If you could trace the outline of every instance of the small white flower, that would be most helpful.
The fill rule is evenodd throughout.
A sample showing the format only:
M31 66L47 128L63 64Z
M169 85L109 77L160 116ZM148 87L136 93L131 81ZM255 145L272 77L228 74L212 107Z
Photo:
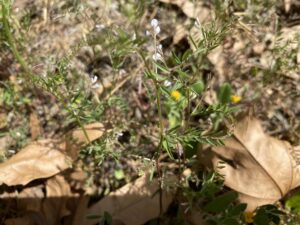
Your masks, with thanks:
M133 42L135 39L136 41L136 33L134 33L132 37Z
M118 132L117 135L117 137L121 137L125 134L122 132Z
M171 86L172 85L171 81L167 80L164 81L164 86L167 87Z
M162 44L160 44L156 47L160 50L162 50Z
M91 80L92 84L95 84L97 82L98 78L97 76L93 76L92 78L91 76Z
M154 19L151 20L151 26L155 28L158 26L158 20L154 18Z
M155 34L159 34L161 30L159 26L155 27L154 31L155 29Z
M179 147L178 152L179 156L181 157L183 154L184 153L182 147Z
M8 152L11 154L15 154L16 152L17 151L13 149L9 149Z
M92 85L92 89L97 89L101 86L97 83L96 83Z
M101 24L96 24L95 27L97 31L100 31L105 28L105 25Z
M146 36L150 36L150 33L147 29L146 32Z
M158 60L162 60L162 56L158 53L157 53L152 56L153 60L158 61Z

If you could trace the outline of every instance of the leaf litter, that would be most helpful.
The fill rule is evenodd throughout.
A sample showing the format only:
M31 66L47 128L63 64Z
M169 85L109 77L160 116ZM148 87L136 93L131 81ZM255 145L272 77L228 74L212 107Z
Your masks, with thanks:
M73 143L75 139L82 143L87 141L79 129L73 133L75 137L64 141L51 139L34 142L23 149L5 163L0 165L0 181L9 186L21 186L23 190L2 194L4 198L13 198L28 199L27 206L19 204L21 210L30 211L21 218L6 219L5 224L30 224L34 222L38 224L54 223L63 219L65 224L85 224L85 215L109 210L114 219L126 224L142 224L150 218L154 218L158 215L156 206L158 201L156 192L158 188L157 180L149 183L145 176L139 178L134 182L128 184L116 191L111 193L88 208L89 196L72 192L73 187L62 175L71 168L72 162L78 158L79 145ZM225 147L213 148L209 150L212 157L212 162L217 169L221 160L225 166L219 171L225 175L225 184L240 193L240 201L249 203L248 210L265 203L272 203L283 197L287 192L298 185L299 180L294 157L298 153L288 143L274 139L264 133L261 127L256 119L249 118L237 123L233 137L225 141ZM187 17L195 18L200 15L200 22L205 21L209 16L209 10L200 3L195 7L190 1L182 0L171 1L167 0L161 0L161 2L175 4L184 12ZM229 72L224 70L224 61L226 57L222 55L224 49L216 49L216 54L210 58L222 80L224 75ZM189 34L181 26L174 44L178 43ZM88 178L84 177L81 170L73 174L73 180L81 181ZM103 134L91 130L87 132L93 141ZM32 125L32 139L36 139L40 131L36 130L35 125ZM147 215L147 210L141 210L143 204L156 209ZM133 222L128 213L135 213L144 218L138 218ZM164 200L166 209L173 198L169 196ZM127 206L127 197L133 206ZM62 47L68 41L62 40ZM82 183L77 189L84 189ZM270 171L280 171L273 175ZM103 130L104 126L100 125L98 129ZM38 199L44 199L45 205ZM112 207L105 208L106 203ZM36 159L29 162L31 157ZM33 119L32 124L38 122ZM26 163L22 165L22 158ZM272 167L270 162L275 163ZM48 48L55 48L55 45ZM221 64L218 57L221 57ZM297 75L292 76L298 79ZM42 186L39 180L43 181ZM45 209L40 213L41 208ZM260 139L258 133L262 135ZM288 165L283 165L285 161ZM60 33L55 31L53 34ZM46 53L50 51L45 49ZM67 39L71 38L67 35ZM152 201L154 197L156 201ZM67 200L63 200L66 196Z
M272 204L284 197L287 193L300 185L300 173L298 164L297 164L295 155L297 152L296 147L291 146L288 142L279 140L268 135L264 131L258 119L251 117L245 117L236 124L232 137L224 141L224 146L210 148L203 152L201 156L211 161L215 169L224 175L225 185L239 193L239 201L248 204L247 210L252 211L257 207L266 204Z

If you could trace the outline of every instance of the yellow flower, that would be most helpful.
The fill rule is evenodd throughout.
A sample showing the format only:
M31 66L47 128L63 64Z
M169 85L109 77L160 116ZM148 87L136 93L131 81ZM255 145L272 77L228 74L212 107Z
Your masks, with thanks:
M179 101L181 97L181 93L178 91L176 90L171 92L171 96L177 101Z
M232 103L239 103L241 101L241 97L237 95L231 95L231 97L230 98Z
M253 223L254 220L253 219L254 215L253 212L246 212L244 213L245 219L245 221L248 223Z

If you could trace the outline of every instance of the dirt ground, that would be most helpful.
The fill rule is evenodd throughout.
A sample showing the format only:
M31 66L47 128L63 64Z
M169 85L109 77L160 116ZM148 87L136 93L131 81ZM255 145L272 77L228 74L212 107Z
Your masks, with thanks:
M74 79L80 83L89 80L95 74L98 78L98 88L92 89L86 85L86 93L102 102L117 96L116 100L111 100L111 110L106 111L98 122L104 125L105 129L113 129L114 148L121 157L117 160L110 156L99 167L94 161L83 162L79 160L72 169L67 169L56 176L42 177L26 184L12 187L2 185L0 194L10 200L1 204L1 224L47 224L75 224L81 224L84 210L94 211L86 206L96 203L105 196L138 178L143 169L153 167L153 162L145 162L142 158L152 159L157 145L157 114L145 88L141 88L145 69L142 60L134 54L127 58L121 69L114 69L108 54L99 47L99 52L87 44L92 37L104 34L107 28L121 28L133 36L144 37L150 28L151 19L156 18L160 21L161 31L158 41L162 44L166 57L173 51L184 53L191 45L189 37L201 38L201 34L194 26L195 22L205 24L212 20L215 11L225 13L227 17L238 17L220 45L209 54L206 60L203 78L207 88L202 99L206 105L211 105L217 101L217 89L225 82L230 83L234 95L238 96L242 99L235 104L240 109L233 115L233 119L240 113L250 113L260 119L266 132L276 138L287 141L294 146L300 145L300 41L300 4L296 1L282 1L254 4L237 1L224 10L211 1L162 0L158 1L104 0L71 1L45 0L15 0L13 6L14 35L21 40L20 48L35 76L47 76L47 72L57 70L57 62L64 57L70 57L69 68ZM9 83L17 94L7 97L5 101L14 101L11 105L3 104L2 96L0 112L0 146L2 163L23 149L37 140L60 140L77 127L76 122L70 119L66 111L53 95L37 87L26 86L20 75L21 67L7 48L1 48L0 53L0 89ZM172 209L177 207L173 201L163 224L171 224L173 214ZM168 160L161 160L171 168L173 164ZM24 196L24 202L12 199ZM145 43L144 48L151 50L150 44ZM210 123L196 118L196 122ZM126 219L118 224L129 224ZM122 102L114 105L114 101ZM38 212L41 207L42 214ZM39 198L44 200L33 200Z

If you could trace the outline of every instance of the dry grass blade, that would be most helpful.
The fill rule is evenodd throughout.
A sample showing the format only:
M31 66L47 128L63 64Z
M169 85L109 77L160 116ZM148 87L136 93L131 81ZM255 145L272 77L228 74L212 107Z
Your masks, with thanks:
M234 136L225 141L225 146L212 148L207 154L211 157L214 167L218 169L221 174L225 175L225 185L235 190L240 193L240 201L244 202L248 204L248 210L253 210L258 206L265 204L270 204L280 199L292 189L300 185L300 178L296 163L293 157L290 153L292 148L290 144L284 141L278 140L264 133L259 121L254 118L249 117L240 121L236 126L234 132Z

